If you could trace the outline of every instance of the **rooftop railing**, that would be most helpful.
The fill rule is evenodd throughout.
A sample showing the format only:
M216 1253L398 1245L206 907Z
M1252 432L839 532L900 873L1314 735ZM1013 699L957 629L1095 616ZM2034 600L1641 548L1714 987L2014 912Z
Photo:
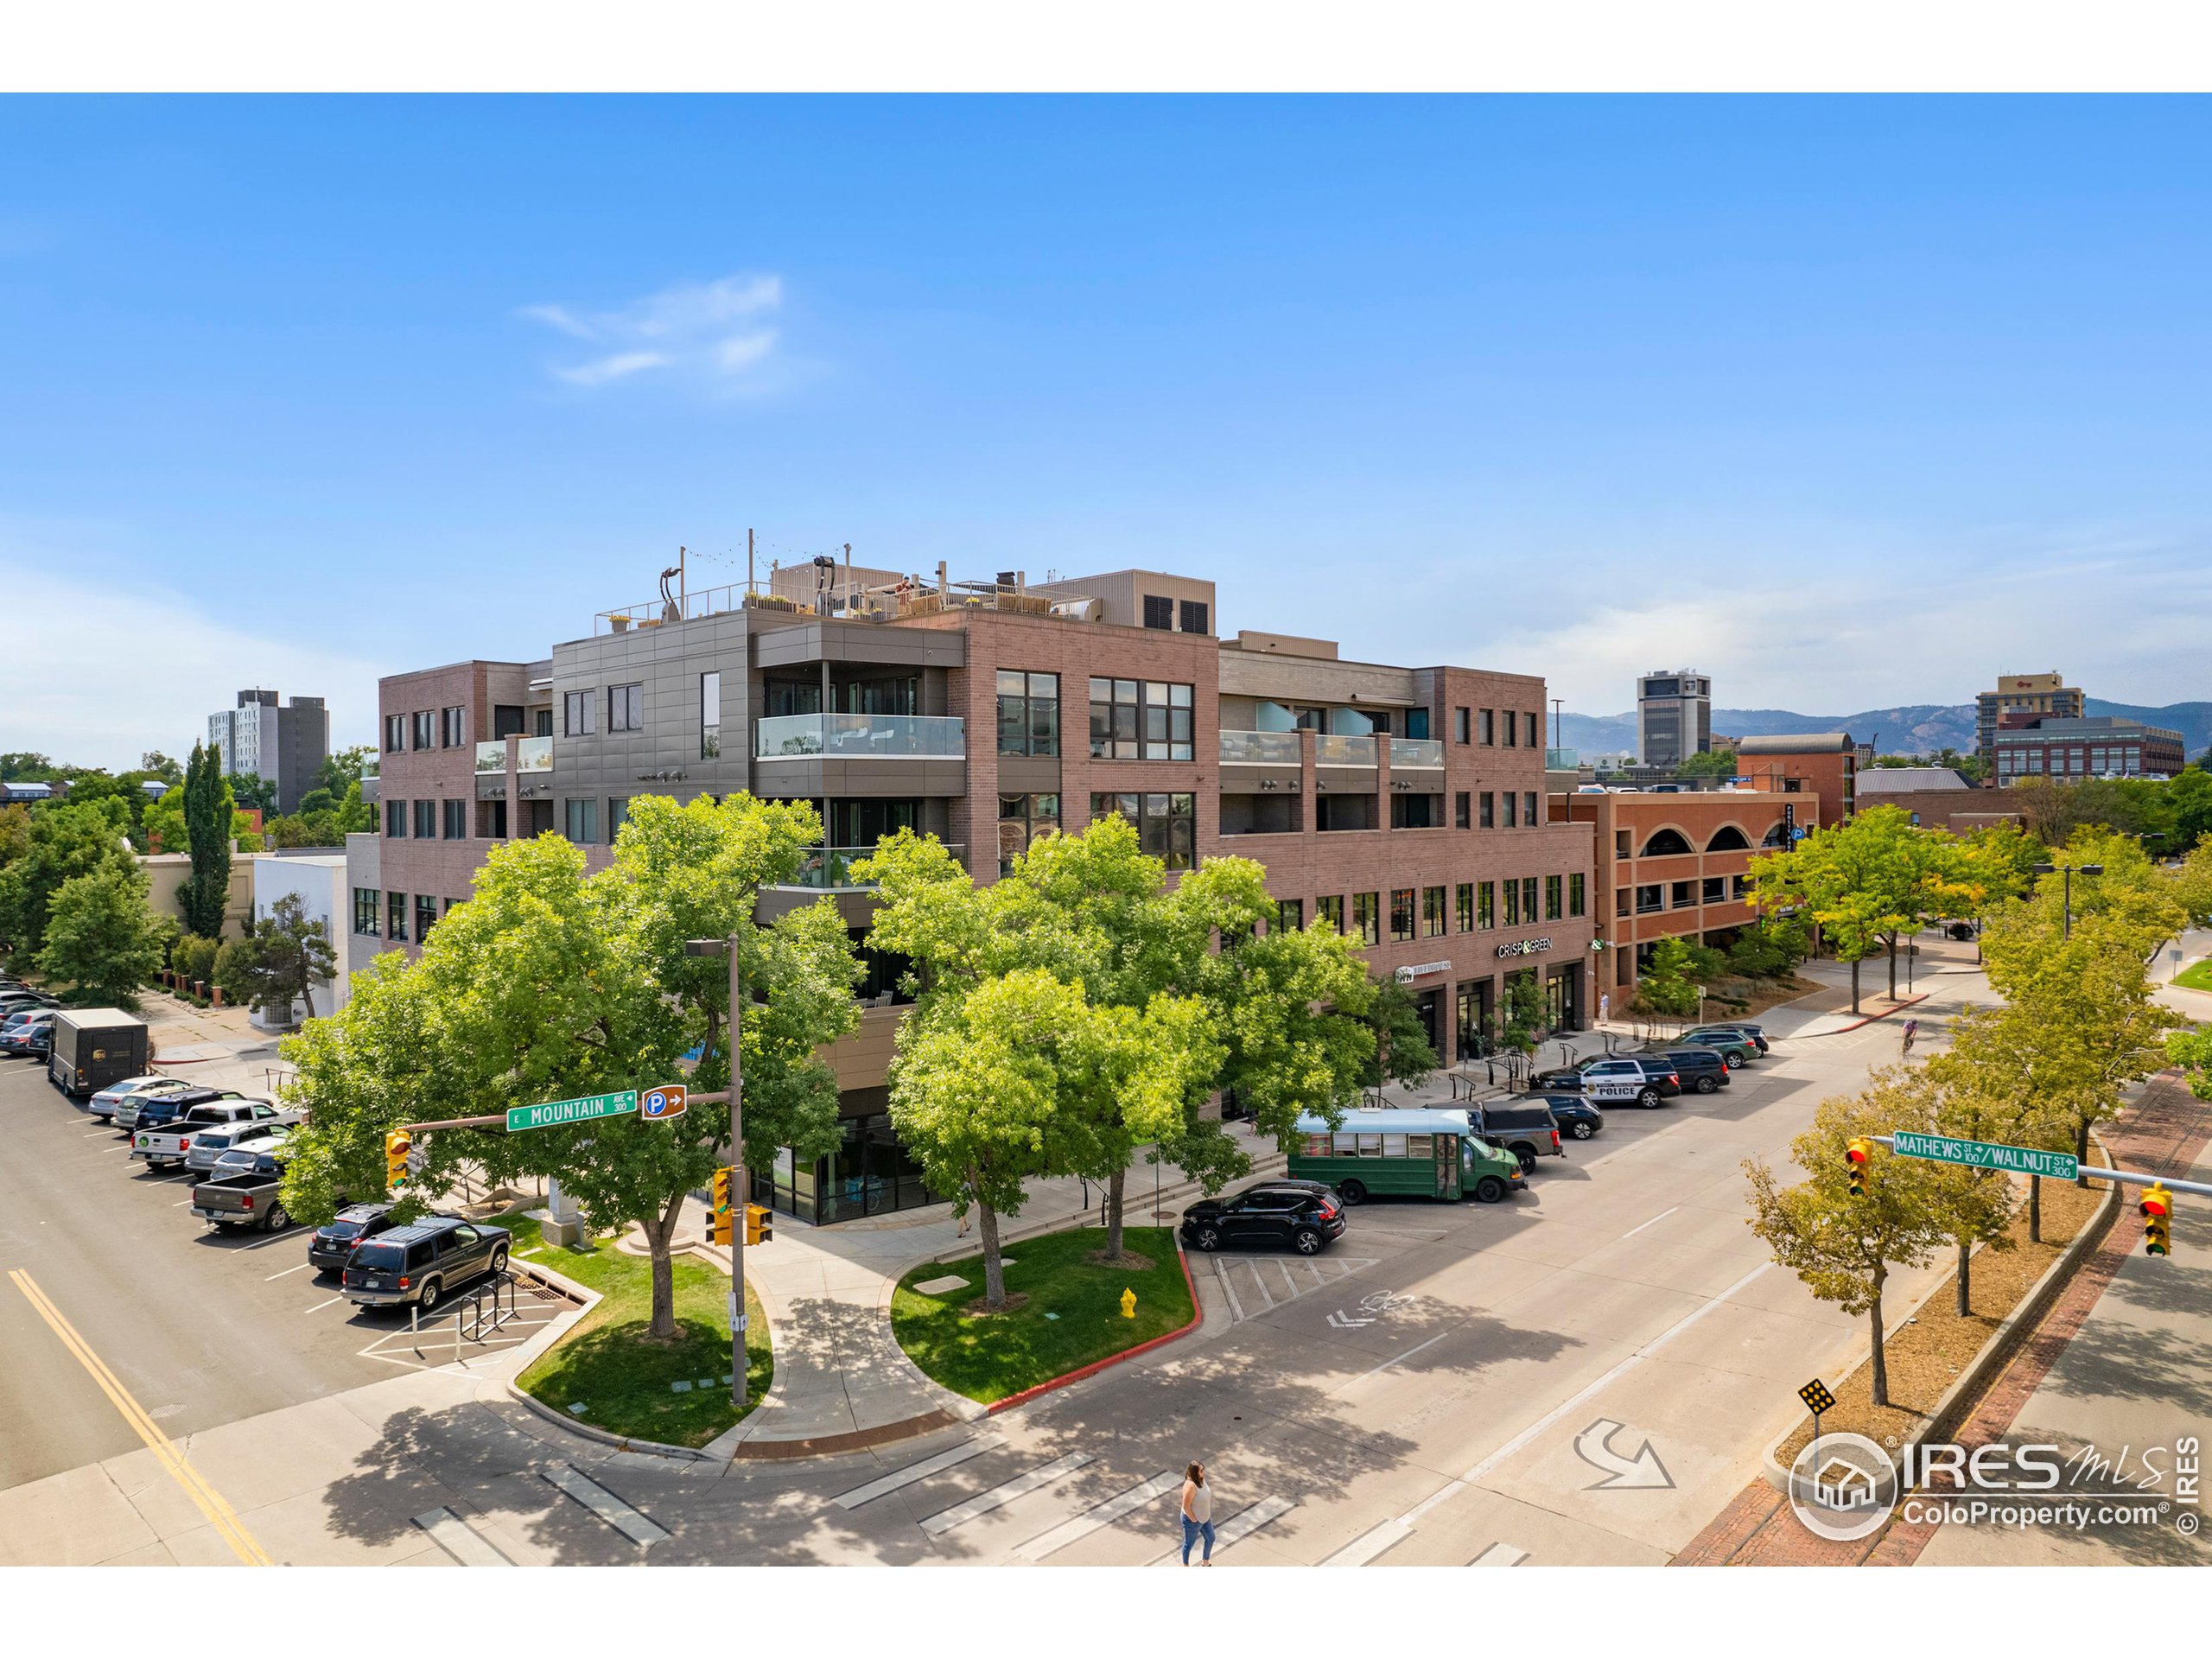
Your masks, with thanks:
M819 757L842 759L965 759L964 723L961 717L832 714L766 717L756 721L754 754L757 760Z
M1315 735L1316 763L1321 766L1374 766L1377 764L1378 748L1376 739L1371 735L1352 735L1321 733Z
M1445 763L1443 743L1438 740L1393 737L1390 741L1390 761L1394 770L1415 769L1441 769Z
M1300 741L1298 732L1222 730L1219 734L1220 761L1225 764L1253 764L1294 767L1300 765Z

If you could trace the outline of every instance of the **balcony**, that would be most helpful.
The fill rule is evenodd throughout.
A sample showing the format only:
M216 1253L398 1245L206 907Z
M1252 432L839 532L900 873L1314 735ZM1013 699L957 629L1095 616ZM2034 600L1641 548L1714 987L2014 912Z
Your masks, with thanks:
M755 760L965 760L963 721L960 717L831 714L766 717L755 722Z
M875 884L853 879L852 866L876 853L876 846L856 847L818 847L804 849L800 868L787 885L819 891L868 890ZM945 843L945 849L965 868L965 845Z
M1223 731L1219 732L1220 761L1224 764L1258 765L1296 768L1301 765L1300 734L1296 732Z
M1373 767L1377 765L1378 751L1376 739L1371 735L1353 735L1317 733L1315 741L1316 765L1322 766Z
M1393 770L1441 770L1445 765L1444 747L1440 741L1394 737L1390 741L1390 763Z
M553 740L547 736L523 738L516 747L518 773L549 772L553 769ZM507 743L504 739L476 744L474 768L477 774L505 774Z

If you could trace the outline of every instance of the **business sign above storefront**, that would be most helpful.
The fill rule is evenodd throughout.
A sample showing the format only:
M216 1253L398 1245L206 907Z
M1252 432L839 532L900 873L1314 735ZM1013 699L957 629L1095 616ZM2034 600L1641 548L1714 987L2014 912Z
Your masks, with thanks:
M1439 962L1401 967L1395 969L1394 976L1397 983L1407 984L1418 978L1439 975L1449 975L1452 967L1452 962L1447 960Z
M1497 947L1496 954L1500 958L1530 956L1553 950L1553 941L1548 937L1502 944Z

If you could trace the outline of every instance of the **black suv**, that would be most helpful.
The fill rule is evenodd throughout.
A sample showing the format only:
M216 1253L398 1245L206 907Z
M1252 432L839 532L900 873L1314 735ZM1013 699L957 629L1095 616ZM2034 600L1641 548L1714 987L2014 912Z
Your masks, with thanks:
M1316 1255L1345 1231L1343 1205L1332 1187L1319 1182L1282 1179L1260 1184L1227 1199L1203 1199L1185 1211L1179 1230L1184 1243L1203 1251L1287 1243L1305 1255Z
M245 1099L238 1091L204 1086L162 1094L141 1093L125 1099L114 1116L113 1125L127 1133L160 1128L180 1119L197 1106Z
M390 1231L393 1224L390 1217L393 1206L386 1202L351 1206L340 1211L332 1222L316 1230L310 1238L307 1259L315 1268L324 1271L341 1270L347 1265L356 1246Z
M1578 1140L1587 1140L1602 1131L1605 1124L1604 1116L1597 1107L1576 1094L1563 1092L1539 1092L1523 1097L1546 1107L1562 1134Z
M1680 1077L1681 1088L1708 1095L1733 1084L1726 1057L1717 1048L1689 1047L1665 1051L1657 1057L1673 1065Z
M1565 1155L1559 1125L1544 1101L1523 1099L1509 1102L1487 1103L1467 1109L1468 1125L1491 1143L1514 1154L1525 1175L1532 1171L1539 1157Z
M389 1230L353 1250L342 1271L343 1294L359 1306L417 1305L423 1313L433 1311L446 1293L481 1274L505 1269L512 1236L503 1229L443 1217L433 1217Z

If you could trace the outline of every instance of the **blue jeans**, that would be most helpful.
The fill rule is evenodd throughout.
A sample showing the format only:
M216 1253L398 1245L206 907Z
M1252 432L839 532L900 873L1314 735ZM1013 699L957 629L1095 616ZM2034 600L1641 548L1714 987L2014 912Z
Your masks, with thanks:
M1203 1537L1202 1561L1210 1561L1215 1535L1211 1521L1196 1522L1185 1516L1181 1517L1183 1531L1182 1563L1186 1566L1192 1545Z

